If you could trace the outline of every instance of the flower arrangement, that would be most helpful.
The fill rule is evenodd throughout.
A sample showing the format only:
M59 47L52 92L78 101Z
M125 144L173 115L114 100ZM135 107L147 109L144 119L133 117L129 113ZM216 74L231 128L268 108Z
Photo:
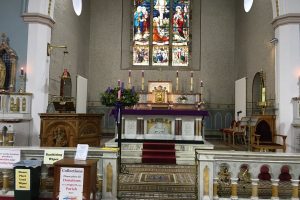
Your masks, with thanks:
M110 107L111 106L116 106L116 105L118 102L122 104L122 106L132 106L138 103L139 99L138 93L134 90L134 87L130 88L132 89L127 89L118 87L112 88L108 87L106 91L105 92L101 94L101 103L106 106ZM119 91L120 89L120 93Z
M183 95L179 97L178 98L179 101L185 101L189 99L185 96Z

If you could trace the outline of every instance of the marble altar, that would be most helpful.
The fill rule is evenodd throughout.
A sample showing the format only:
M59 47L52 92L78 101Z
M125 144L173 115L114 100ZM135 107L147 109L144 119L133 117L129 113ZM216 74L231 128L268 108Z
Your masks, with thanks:
M152 140L174 140L183 141L181 140L202 141L204 138L204 134L203 121L204 117L208 116L208 112L201 110L167 110L153 109L149 110L143 109L126 109L122 111L122 122L123 126L122 133L122 139L138 139L143 140L147 139Z

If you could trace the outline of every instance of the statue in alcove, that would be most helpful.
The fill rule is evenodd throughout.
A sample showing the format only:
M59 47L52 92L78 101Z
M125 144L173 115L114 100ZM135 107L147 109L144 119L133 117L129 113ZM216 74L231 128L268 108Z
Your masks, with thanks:
M4 91L3 90L11 92L15 92L16 72L17 56L15 52L9 45L9 40L7 36L4 33L0 35L2 37L0 45L0 91Z
M0 59L0 90L4 90L5 89L4 87L5 85L6 71L5 63L3 62L1 58Z
M68 69L64 69L64 71L61 77L60 92L60 96L61 96L63 100L64 98L65 97L71 97L72 91L72 85L70 73L66 70Z

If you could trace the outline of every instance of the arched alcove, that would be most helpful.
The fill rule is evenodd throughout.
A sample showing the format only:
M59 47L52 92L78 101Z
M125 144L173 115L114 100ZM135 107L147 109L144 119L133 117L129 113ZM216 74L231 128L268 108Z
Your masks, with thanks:
M259 114L259 109L258 104L260 97L260 82L261 84L260 72L257 72L254 77L253 79L252 86L252 114Z

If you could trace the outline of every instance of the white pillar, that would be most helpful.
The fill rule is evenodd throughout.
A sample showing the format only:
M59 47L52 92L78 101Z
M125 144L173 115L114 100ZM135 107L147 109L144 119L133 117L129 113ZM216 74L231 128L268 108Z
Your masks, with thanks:
M276 101L276 107L278 108L277 117L277 133L287 135L287 152L291 152L293 142L292 129L291 125L293 118L293 106L291 100L292 98L300 95L299 90L298 79L300 75L300 14L291 13L296 11L289 8L299 9L297 13L300 13L300 1L282 1L280 0L278 6L279 16L273 20L273 24L275 31L275 37L279 40L275 47L276 57L275 79Z
M32 93L33 93L32 104L32 111L31 109L32 116L31 129L29 141L30 141L30 146L39 146L40 144L39 138L40 130L40 120L39 113L45 113L47 108L48 103L49 81L49 71L50 57L47 57L47 43L50 42L51 36L51 31L54 24L54 21L52 17L54 5L54 0L28 0L28 6L27 13L24 13L23 16L24 21L28 23L28 37L27 60L26 73L27 77L26 86L26 91Z

